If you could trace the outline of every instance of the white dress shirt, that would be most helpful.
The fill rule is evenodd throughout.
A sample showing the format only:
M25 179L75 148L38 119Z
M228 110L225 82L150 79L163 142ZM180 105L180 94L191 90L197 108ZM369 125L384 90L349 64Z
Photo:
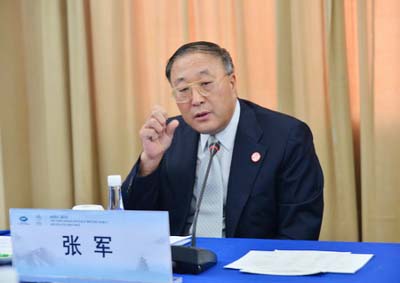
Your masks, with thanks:
M225 235L225 208L227 196L228 185L231 163L235 139L235 138L240 116L240 104L237 99L234 112L228 125L220 132L215 135L216 139L220 142L221 148L214 158L214 162L218 161L220 163L222 171L223 189L224 193L223 194L223 235ZM205 157L207 142L210 135L208 134L200 134L197 157L196 172L193 197L191 205L191 209L187 224L190 228L189 232L190 232L196 205L197 196L200 190L203 180L198 180L199 169L201 162L208 162Z

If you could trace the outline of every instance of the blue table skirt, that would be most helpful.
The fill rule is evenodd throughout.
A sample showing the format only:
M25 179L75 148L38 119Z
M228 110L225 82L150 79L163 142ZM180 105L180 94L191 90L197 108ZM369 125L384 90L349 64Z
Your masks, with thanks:
M8 230L0 230L0 236L9 236L10 235L10 231Z

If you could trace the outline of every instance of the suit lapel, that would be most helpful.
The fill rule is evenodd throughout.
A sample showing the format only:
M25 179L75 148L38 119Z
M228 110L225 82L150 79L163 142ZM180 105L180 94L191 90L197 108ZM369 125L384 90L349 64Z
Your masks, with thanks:
M240 100L241 112L238 127L235 139L234 148L231 165L228 187L228 191L226 209L226 237L234 237L236 229L240 216L252 190L254 182L267 150L267 146L264 144L260 144L259 142L263 134L262 130L259 126L254 113L253 110ZM261 159L257 162L252 162L252 154L257 152L261 155Z

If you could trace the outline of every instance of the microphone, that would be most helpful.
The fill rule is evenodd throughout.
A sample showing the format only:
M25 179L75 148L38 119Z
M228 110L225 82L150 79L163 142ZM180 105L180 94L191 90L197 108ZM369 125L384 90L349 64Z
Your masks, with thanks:
M209 174L209 173L211 166L212 161L217 152L220 150L220 143L218 142L216 143L211 143L209 147L210 154L210 158L207 167L203 183L200 192L199 196L199 200L197 202L197 206L196 206L194 218L192 228L193 226L192 233L191 245L192 247L196 246L196 237L197 221L200 210L200 206L203 198L205 188Z
M173 265L173 271L176 273L183 273L198 274L206 270L215 265L217 261L217 257L215 253L209 250L197 248L196 245L196 235L197 221L204 192L212 162L213 158L220 149L220 143L216 142L209 145L210 157L207 167L203 183L200 192L195 211L192 227L193 227L192 232L191 246L172 246L171 248Z

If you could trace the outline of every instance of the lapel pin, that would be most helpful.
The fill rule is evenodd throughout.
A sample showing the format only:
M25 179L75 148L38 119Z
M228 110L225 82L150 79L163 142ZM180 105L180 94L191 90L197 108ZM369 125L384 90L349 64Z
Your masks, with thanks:
M257 162L261 159L261 154L258 152L254 152L253 154L252 152L251 158L252 162L256 163Z

